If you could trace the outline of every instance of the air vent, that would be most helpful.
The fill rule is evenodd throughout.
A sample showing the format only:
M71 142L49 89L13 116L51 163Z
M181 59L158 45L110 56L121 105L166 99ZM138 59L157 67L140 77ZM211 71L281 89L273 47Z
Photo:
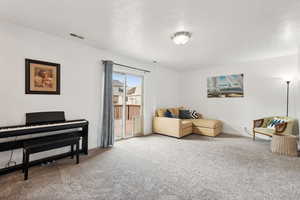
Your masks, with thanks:
M81 40L86 39L84 37L73 33L70 33L70 36L81 39Z

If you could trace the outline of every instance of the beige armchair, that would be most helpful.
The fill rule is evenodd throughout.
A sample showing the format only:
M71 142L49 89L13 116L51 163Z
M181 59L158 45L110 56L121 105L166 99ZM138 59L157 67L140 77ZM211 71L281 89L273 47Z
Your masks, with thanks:
M274 116L275 117L270 117L259 119L253 121L253 140L255 140L255 138L256 134L260 134L265 135L271 137L275 134L282 135L297 135L297 131L295 131L296 121L297 123L296 119L290 117L286 117ZM280 123L275 125L275 128L268 128L268 125L270 121L274 119L274 118L281 119L285 121L286 122Z

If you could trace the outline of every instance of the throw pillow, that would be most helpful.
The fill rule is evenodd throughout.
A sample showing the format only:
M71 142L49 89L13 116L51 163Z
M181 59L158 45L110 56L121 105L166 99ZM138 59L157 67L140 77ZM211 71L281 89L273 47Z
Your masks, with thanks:
M158 117L164 117L164 115L166 111L166 109L157 109L157 111L156 112Z
M191 119L192 118L189 110L179 110L179 118L182 119Z
M164 113L164 116L169 118L173 118L173 117L172 113L168 110Z
M191 109L190 114L193 119L200 119L201 118L201 114L194 110L192 110Z
M169 109L172 114L174 118L178 118L179 114L179 108L171 108Z
M286 121L281 119L275 118L271 120L268 122L268 124L267 128L274 129L275 129L275 127L277 124L285 122Z

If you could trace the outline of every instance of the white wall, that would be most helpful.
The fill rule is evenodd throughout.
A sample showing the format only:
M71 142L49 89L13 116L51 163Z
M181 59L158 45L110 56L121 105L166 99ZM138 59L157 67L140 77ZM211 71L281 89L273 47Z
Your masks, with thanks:
M180 105L180 99L179 101L180 95L179 88L180 84L179 79L179 73L175 71L165 68L159 68L156 72L156 89L158 96L157 94L156 104L158 108L171 107L175 107Z
M300 100L300 78L299 80L300 74L300 46L298 46L298 50L297 61L298 65L297 68L297 72L295 80L297 82L296 93L296 98L298 103ZM297 118L300 119L300 106L298 106L297 109Z
M29 112L59 110L65 111L67 119L83 118L88 119L90 123L89 142L89 148L93 148L97 146L101 128L103 80L103 68L100 60L110 59L119 63L141 67L145 66L145 69L150 69L152 73L145 75L145 122L144 129L146 134L151 132L152 115L157 105L159 106L173 104L178 104L178 87L173 86L178 83L178 73L156 65L152 66L148 63L140 63L140 62L87 46L80 42L72 39L68 40L4 22L0 22L0 103L0 126L24 124L25 120L25 113ZM25 72L24 59L26 58L37 59L61 64L61 95L24 95ZM163 84L158 82L163 81L165 76L167 81Z
M236 134L241 134L248 135L244 128L251 130L252 124L252 120L266 116L281 115L285 115L286 111L286 85L281 79L281 77L288 76L297 76L297 55L281 57L265 60L219 66L208 66L200 70L189 71L181 74L181 103L186 106L196 109L203 114L205 118L212 118L224 121L224 132ZM244 73L244 98L207 98L207 77L213 76L235 74ZM290 116L297 117L297 112L296 91L296 85L294 81L291 85L290 100Z

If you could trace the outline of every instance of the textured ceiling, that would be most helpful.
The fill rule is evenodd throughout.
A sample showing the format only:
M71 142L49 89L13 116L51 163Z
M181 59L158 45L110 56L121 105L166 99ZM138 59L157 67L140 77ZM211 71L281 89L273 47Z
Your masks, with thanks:
M105 49L136 59L146 61L156 60L162 65L180 69L195 68L213 64L236 62L286 55L296 53L300 35L300 0L228 0L224 1L216 0L150 0L77 0L0 0L0 19L6 20L52 34L67 37L70 32L85 36L85 42L98 48ZM191 31L193 35L190 42L183 46L177 46L173 44L170 38L173 32L184 30Z

